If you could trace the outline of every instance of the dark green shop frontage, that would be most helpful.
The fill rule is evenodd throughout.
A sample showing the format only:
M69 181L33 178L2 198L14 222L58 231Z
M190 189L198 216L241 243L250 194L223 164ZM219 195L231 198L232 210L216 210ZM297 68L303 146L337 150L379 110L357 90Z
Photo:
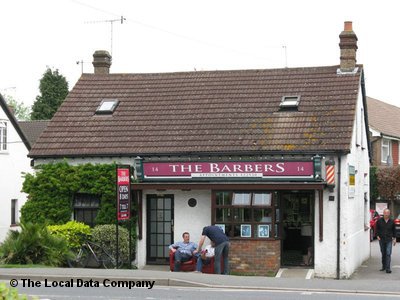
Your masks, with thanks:
M314 266L314 240L323 240L323 190L326 184L321 180L320 169L315 169L315 161L298 161L265 163L253 162L246 167L247 162L243 162L235 167L235 162L227 166L223 163L163 162L143 163L142 168L143 173L140 182L133 185L133 189L138 195L139 215L146 216L145 224L142 223L143 218L139 216L139 236L146 235L146 264L168 264L168 247L178 235L174 231L174 224L178 221L175 216L180 207L173 201L182 193L188 196L187 204L196 199L190 197L191 191L207 190L211 196L210 201L209 224L218 225L231 239L230 266L232 272L265 275L273 274L283 266ZM319 229L318 237L315 236L315 228ZM142 209L144 201L146 205L146 212ZM265 171L276 172L266 175ZM281 178L276 178L277 174L281 174ZM157 191L150 194L145 191ZM207 168L207 164L214 164Z

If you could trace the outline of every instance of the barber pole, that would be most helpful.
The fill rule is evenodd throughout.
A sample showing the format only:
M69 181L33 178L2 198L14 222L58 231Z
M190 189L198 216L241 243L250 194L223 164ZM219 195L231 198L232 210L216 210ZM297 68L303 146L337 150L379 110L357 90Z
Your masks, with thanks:
M326 180L327 186L331 188L335 187L335 164L334 160L329 160L325 162L326 166Z

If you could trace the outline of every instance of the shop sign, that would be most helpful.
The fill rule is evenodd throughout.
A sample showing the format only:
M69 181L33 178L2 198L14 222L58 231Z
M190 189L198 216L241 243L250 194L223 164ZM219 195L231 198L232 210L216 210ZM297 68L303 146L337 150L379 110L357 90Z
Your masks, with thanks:
M130 190L130 166L117 166L117 217L118 221L123 220L130 220L130 202L131 204L130 197L131 199Z
M379 215L383 215L383 211L386 209L388 204L387 203L377 202L375 204L375 209L378 213Z
M143 180L162 179L187 179L191 180L208 179L222 179L226 180L235 179L276 179L280 180L297 179L314 179L314 161L258 162L256 162L143 162Z

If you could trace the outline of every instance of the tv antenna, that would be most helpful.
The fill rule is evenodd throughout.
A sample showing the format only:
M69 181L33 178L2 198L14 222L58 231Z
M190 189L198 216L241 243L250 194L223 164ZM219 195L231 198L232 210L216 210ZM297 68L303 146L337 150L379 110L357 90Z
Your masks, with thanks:
M284 45L282 47L284 51L285 61L285 68L288 68L287 55L287 47L288 46Z
M84 69L83 71L84 65L85 64L90 62L86 62L81 59L82 60L76 61L76 62L77 65L81 65L81 71L82 75L83 73Z
M122 16L118 19L104 20L94 21L84 22L87 24L105 23L110 23L110 27L111 31L110 36L110 53L112 57L113 47L113 26L114 22L119 22L122 24L127 19Z

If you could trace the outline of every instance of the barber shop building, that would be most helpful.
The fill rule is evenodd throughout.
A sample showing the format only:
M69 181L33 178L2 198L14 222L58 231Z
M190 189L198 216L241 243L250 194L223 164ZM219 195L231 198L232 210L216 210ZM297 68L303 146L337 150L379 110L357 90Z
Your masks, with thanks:
M181 239L184 231L190 232L192 241L199 242L203 227L212 224L222 228L231 241L229 260L231 272L239 274L273 275L281 268L297 266L313 269L316 277L347 278L369 257L369 147L363 65L356 63L357 39L350 22L346 22L338 40L338 65L297 68L189 72L142 74L115 74L110 72L111 58L107 51L96 51L93 56L94 74L83 74L30 152L30 156L36 165L65 159L72 164L87 163L118 163L130 165L134 171L131 192L137 207L137 227L136 262L139 268L152 264L168 264L168 246Z

